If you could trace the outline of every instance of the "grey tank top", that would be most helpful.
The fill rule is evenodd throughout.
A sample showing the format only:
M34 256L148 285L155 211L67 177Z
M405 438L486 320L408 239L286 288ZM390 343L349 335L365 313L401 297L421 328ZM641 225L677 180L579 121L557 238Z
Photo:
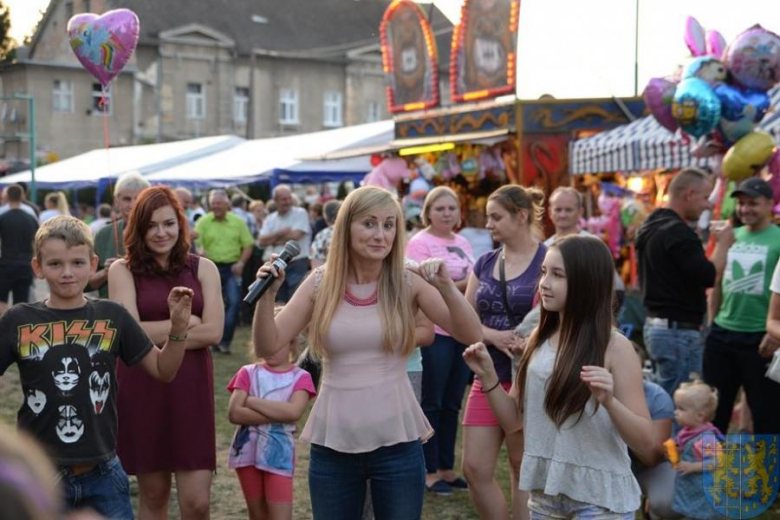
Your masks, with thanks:
M524 421L525 445L520 476L520 488L529 491L539 491L551 496L562 494L579 501L600 506L617 513L629 513L640 508L640 488L631 471L631 464L626 445L613 425L608 413L601 405L594 415L596 400L590 399L580 420L576 422L576 416L568 418L559 429L546 413L544 406L546 387L552 373L556 357L556 349L546 340L531 359L526 380L524 404Z

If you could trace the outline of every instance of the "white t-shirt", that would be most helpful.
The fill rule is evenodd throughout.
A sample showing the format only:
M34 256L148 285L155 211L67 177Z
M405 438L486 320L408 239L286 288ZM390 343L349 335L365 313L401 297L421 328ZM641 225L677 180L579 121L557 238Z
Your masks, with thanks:
M260 232L260 236L266 236L276 232L283 228L288 227L294 230L299 230L305 233L303 237L296 241L300 247L301 252L295 259L305 258L309 257L311 239L311 227L306 210L298 207L292 207L286 214L282 216L277 212L272 213L264 221ZM273 246L267 246L264 250L264 258L270 258L270 254L275 253L280 254L284 248L284 244Z
M39 217L33 209L25 203L20 203L22 204L18 207L28 214L32 216L38 221ZM5 204L0 207L0 215L11 209L9 204Z
M778 262L775 268L774 273L772 279L770 283L770 289L772 292L780 294L780 262Z

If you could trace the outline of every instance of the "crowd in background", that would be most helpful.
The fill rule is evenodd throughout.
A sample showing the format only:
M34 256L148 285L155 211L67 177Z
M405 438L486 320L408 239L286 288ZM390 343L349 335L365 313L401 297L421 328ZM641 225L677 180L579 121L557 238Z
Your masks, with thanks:
M213 189L199 196L184 188L151 187L141 175L127 173L113 186L113 204L77 208L97 259L84 290L120 303L150 340L151 351L172 354L171 342L185 342L173 384L123 353L115 372L90 372L90 381L111 374L120 426L114 438L120 467L100 469L122 479L125 472L138 476L140 518L163 518L175 479L182 518L208 518L212 474L216 469L212 354L231 355L236 327L253 322L253 349L263 363L244 366L230 383L229 419L238 426L229 454L252 518L291 516L294 430L309 401L317 397L301 437L312 444L309 481L314 518L418 518L426 492L444 496L467 490L481 518L552 518L597 514L630 519L640 507L652 518L714 518L700 484L706 453L701 443L729 432L735 402L749 419L736 425L755 434L779 433L780 383L764 375L780 343L780 229L771 219L772 189L756 177L737 186L735 221L711 223L715 246L708 258L695 224L710 207L711 177L698 169L685 169L670 182L668 205L653 212L638 232L637 245L641 297L647 313L641 348L616 332L625 289L605 246L581 228L582 197L574 188L558 188L547 201L540 191L513 185L501 187L487 198L485 229L464 228L457 194L445 186L430 190L420 211L404 215L395 195L377 188L359 188L341 201L309 185L299 196L289 185L276 185L268 201L252 200L239 190ZM0 210L0 308L30 301L42 233L53 238L72 212L64 192L47 193L42 209L27 201L22 186L8 186ZM33 450L30 469L19 463L19 477L7 478L0 460L0 484L25 494L25 481L52 470ZM54 457L69 486L105 464ZM242 300L257 276L276 276L271 290L252 306ZM512 497L505 497L494 476L497 463L510 466ZM281 267L272 263L290 240L298 245L300 253ZM29 506L50 509L63 491L49 489ZM463 432L462 468L455 467L457 433ZM556 231L546 241L541 226L545 211ZM177 321L182 298L188 302L186 328ZM0 351L1 373L15 356ZM84 501L110 517L111 507ZM641 358L654 368L643 375ZM487 234L494 248L484 251Z

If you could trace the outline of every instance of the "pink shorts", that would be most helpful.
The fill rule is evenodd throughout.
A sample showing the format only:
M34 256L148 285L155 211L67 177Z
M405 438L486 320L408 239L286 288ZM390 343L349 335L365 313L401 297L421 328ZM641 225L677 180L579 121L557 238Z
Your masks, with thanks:
M470 391L462 423L463 426L498 426L499 422L495 417L489 404L487 397L482 391L482 386L479 379L475 378ZM511 387L511 382L501 382L501 386L508 392Z
M236 468L237 475L241 485L243 493L247 502L262 499L269 503L291 504L293 493L293 478L289 477L278 475L249 466L247 467Z

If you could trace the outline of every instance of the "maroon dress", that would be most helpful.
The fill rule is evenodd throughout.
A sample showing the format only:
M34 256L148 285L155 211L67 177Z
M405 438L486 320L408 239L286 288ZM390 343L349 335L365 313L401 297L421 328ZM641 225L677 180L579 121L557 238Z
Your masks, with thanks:
M162 471L216 470L216 462L213 368L209 347L186 351L182 364L174 380L167 384L153 379L138 365L131 368L121 362L117 362L117 379L119 386L117 401L119 426L117 452L123 466L128 474L135 474ZM192 315L203 317L203 292L197 275L199 256L189 255L182 271L176 277L148 276L134 276L138 312L141 321L158 321L170 319L167 300L170 290L176 286L185 286L193 289Z

